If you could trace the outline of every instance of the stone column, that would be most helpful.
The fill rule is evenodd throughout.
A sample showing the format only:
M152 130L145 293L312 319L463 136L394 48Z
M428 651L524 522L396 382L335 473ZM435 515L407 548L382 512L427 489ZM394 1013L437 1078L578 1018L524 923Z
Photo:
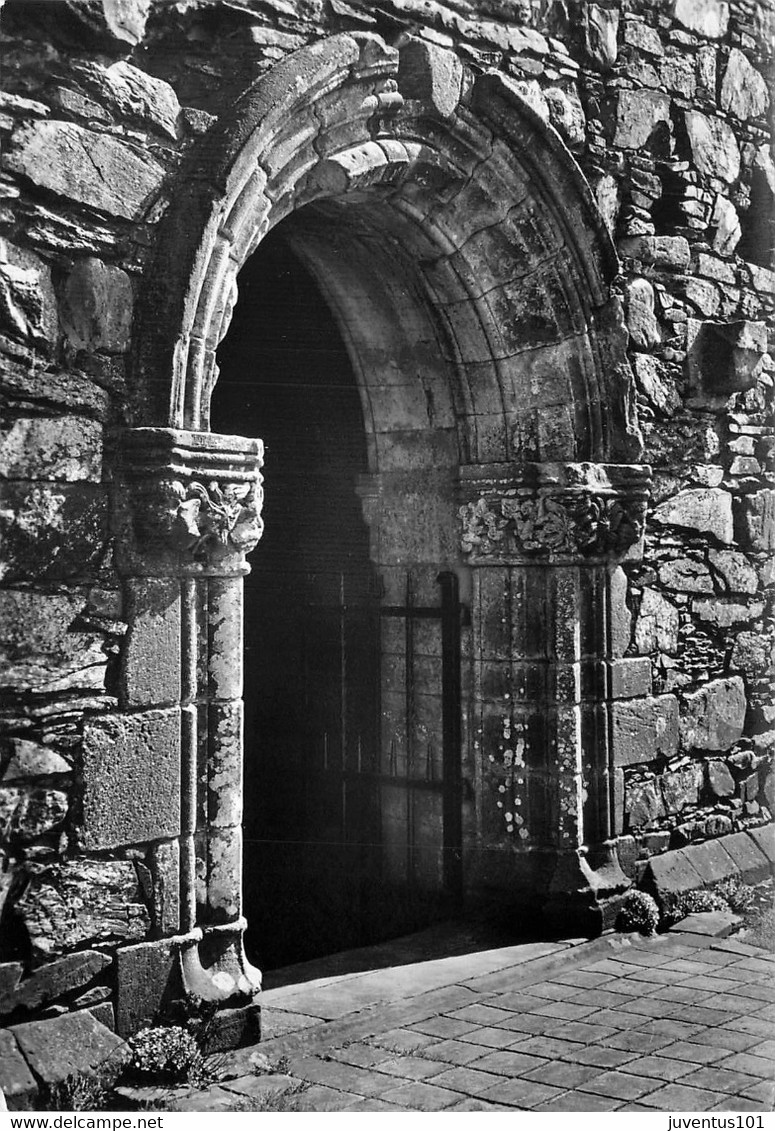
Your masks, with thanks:
M249 569L245 557L261 538L261 483L262 443L258 440L162 428L135 428L121 436L118 505L118 561L130 594L130 625L122 672L123 710L158 702L174 703L178 712L180 804L179 834L169 844L179 865L178 912L173 934L158 944L176 967L187 997L229 1008L252 1006L260 987L260 974L245 961L242 939L245 927L241 906L242 734L242 578ZM143 621L142 610L155 607L156 617ZM138 975L127 965L127 979Z
M512 883L544 892L543 911L549 918L571 920L575 925L598 930L612 915L616 896L628 886L614 851L614 778L610 718L613 702L621 695L648 694L642 661L621 659L626 644L617 626L621 596L619 559L636 555L643 531L650 470L638 465L538 464L496 464L461 468L462 549L473 573L474 709L481 769L480 872L472 881L503 889Z

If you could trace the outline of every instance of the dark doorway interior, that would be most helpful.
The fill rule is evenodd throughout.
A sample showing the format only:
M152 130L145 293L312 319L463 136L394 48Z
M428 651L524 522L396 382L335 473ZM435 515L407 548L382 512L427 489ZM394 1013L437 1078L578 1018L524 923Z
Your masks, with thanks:
M446 773L450 758L459 765L459 738L453 716L459 709L456 694L443 700L441 684L456 689L457 603L447 575L440 579L438 607L415 608L410 568L402 607L382 606L356 484L368 465L360 392L338 328L316 282L278 229L269 235L240 275L240 300L219 355L221 375L211 407L214 431L261 436L266 446L264 536L252 559L245 590L245 669L244 906L249 924L247 943L250 959L267 970L398 935L448 912L460 862L456 772ZM404 672L398 712L381 702L384 665ZM432 741L421 740L424 703L439 703ZM425 679L430 698L413 694L417 671L430 664L435 674ZM423 653L424 638L436 639L437 659L430 662Z

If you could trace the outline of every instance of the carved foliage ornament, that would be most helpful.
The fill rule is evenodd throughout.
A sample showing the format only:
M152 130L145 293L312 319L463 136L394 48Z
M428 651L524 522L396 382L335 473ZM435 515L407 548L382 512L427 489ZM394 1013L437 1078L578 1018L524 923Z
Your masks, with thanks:
M145 484L135 507L135 530L146 550L169 551L186 556L201 564L215 562L229 556L246 554L256 546L263 532L261 509L263 493L259 482L221 484L213 480L203 482L166 479L152 486Z
M646 508L645 500L583 493L532 497L479 498L458 508L463 527L461 542L464 552L484 556L512 553L528 555L604 555L621 553L640 539L643 532Z

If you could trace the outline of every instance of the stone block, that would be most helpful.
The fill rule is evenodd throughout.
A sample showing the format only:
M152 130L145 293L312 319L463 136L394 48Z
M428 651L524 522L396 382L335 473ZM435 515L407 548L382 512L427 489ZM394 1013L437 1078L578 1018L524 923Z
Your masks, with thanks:
M163 133L174 140L177 139L180 104L173 88L166 82L142 71L123 59L106 68L93 63L82 62L78 70L79 83L92 92L102 105L108 107L113 114Z
M9 1031L14 1037L28 1064L41 1083L48 1085L57 1084L71 1075L90 1074L100 1066L113 1066L118 1071L131 1055L124 1041L94 1018L88 1011L80 1011L41 1021L30 1022L10 1027Z
M680 722L680 737L685 748L723 751L731 748L742 736L747 704L743 682L740 676L712 681L697 692L687 695L684 702L684 709Z
M152 845L148 855L152 882L153 920L155 929L164 936L178 932L180 920L180 879L179 842L175 840Z
M722 39L726 33L729 20L729 4L724 0L674 0L672 11L674 20L689 31L708 39Z
M0 241L0 332L12 339L21 340L44 352L49 352L56 343L58 334L57 302L49 266L33 252L5 241Z
M115 1011L112 1003L108 1001L104 1001L88 1008L87 1012L99 1022L112 1032L116 1032Z
M742 236L742 229L737 211L731 201L720 195L716 199L710 223L715 230L713 234L713 250L722 255L732 255Z
M155 1020L165 1005L182 994L178 955L174 944L168 939L120 948L116 955L117 973L116 1025L119 1033L126 1037Z
M740 541L748 545L755 551L766 551L775 549L775 490L766 489L747 496L741 500L739 514L741 528Z
M626 316L627 328L634 344L644 349L649 349L661 343L661 333L655 313L655 302L653 286L646 279L636 278L630 282L627 292L627 309Z
M180 829L180 712L175 708L127 715L106 715L85 725L82 751L83 795L83 819L80 842L88 849L102 849L178 836Z
M19 1007L32 1009L44 1006L71 991L86 984L112 962L110 957L98 951L88 950L76 952L37 968L9 992L0 990L0 1014L6 1014Z
M104 560L108 534L108 498L104 487L94 484L51 484L5 481L0 484L0 538L3 544L3 579L7 585L19 581L82 579L98 568Z
M609 664L610 686L610 694L612 699L630 699L640 696L649 695L652 689L652 680L651 663L649 657L632 657L614 661Z
M680 558L662 564L658 571L660 581L667 588L682 592L707 593L714 593L713 581L707 568L704 563L687 558Z
M7 1030L0 1029L0 1096L4 1097L9 1111L32 1109L32 1098L37 1092L37 1082L20 1050L13 1034Z
M737 868L733 859L724 849L720 840L708 840L700 844L693 844L681 850L690 864L702 879L704 884L710 886L737 874Z
M132 578L127 581L127 611L128 631L122 648L119 697L122 705L128 707L168 705L180 701L181 626L180 615L180 584L177 579L163 578Z
M164 167L148 152L140 153L121 139L87 129L73 123L49 120L28 123L15 130L2 162L3 167L26 177L35 184L61 196L114 216L138 221L159 190L165 174Z
M29 480L34 479L99 482L102 474L102 430L99 424L85 417L67 416L58 418L36 417L20 417L15 419L7 430L0 433L0 478Z
M659 91L643 89L637 90L622 89L618 92L614 112L613 145L622 148L639 150L648 146L656 126L660 123L665 123L665 130L669 121L670 100L667 95Z
M696 600L693 604L693 612L699 619L723 628L728 628L746 621L750 621L760 617L764 609L764 603L760 601L753 601L747 604L717 599L713 600Z
M659 592L649 588L644 588L635 628L635 644L640 653L647 654L658 651L673 655L677 654L678 646L679 618L678 609Z
M769 824L747 829L748 834L770 863L771 866L775 866L775 825Z
M719 104L723 110L744 121L764 115L769 105L769 97L765 79L749 61L746 55L734 46L729 53L721 84L719 95Z
M691 488L680 491L654 508L653 515L654 520L663 525L675 526L713 536L720 542L730 544L733 540L732 499L729 493L719 488Z
M697 804L699 798L702 781L702 768L699 764L695 763L682 768L666 771L661 778L661 785L666 811L671 814L678 813L688 806Z
M703 880L686 855L686 849L677 849L651 858L646 867L642 881L643 888L652 894L663 907L669 897L702 887Z
M698 111L687 111L684 117L685 127L694 164L700 173L709 177L719 178L732 185L740 175L740 153L734 132L728 123L719 118L710 117Z
M718 759L707 762L706 771L708 787L713 796L720 798L725 798L733 796L735 792L735 781L726 763Z
M0 790L0 840L22 842L28 842L53 831L63 824L68 812L68 795L61 790L24 786L2 786Z
M80 860L49 864L27 864L28 882L23 894L16 902L15 909L29 937L35 957L39 960L48 960L84 944L92 945L115 940L136 941L146 936L150 925L147 909L142 902L136 871L132 862L124 860Z
M643 236L628 237L618 241L618 249L622 256L638 259L649 265L682 269L688 267L690 260L690 247L685 237L677 236Z
M670 757L676 753L678 746L678 702L674 696L667 695L637 701L613 703L612 708L612 739L614 763L618 766L627 766L651 761L659 755Z
M770 862L750 832L741 831L727 835L723 839L723 846L734 862L743 880L750 883L758 883L768 878L771 869Z
M211 755L208 768L208 821L211 827L227 828L240 825L242 820L242 749L243 713L241 700L229 703L215 704L210 707L210 725Z
M4 627L4 640L0 650L3 671L0 681L4 687L39 693L72 690L103 690L105 669L107 660L101 635L78 630L73 627L83 609L84 599L79 595L50 595L28 591L8 589L0 593L0 620Z
M460 101L463 77L462 64L455 53L423 39L412 37L406 45L400 48L398 80L404 98L416 99L430 106L444 119L453 115Z
M627 816L629 829L638 829L653 823L665 815L665 808L658 781L654 778L649 780L627 783L625 791L624 809Z
M715 572L720 576L729 592L751 594L756 593L759 586L758 575L756 570L746 557L741 552L730 550L719 550L711 549L708 556L711 565Z
M58 777L63 774L69 774L72 766L58 753L49 746L26 739L13 739L0 739L0 782L17 782L36 777Z
M134 296L130 277L122 270L94 257L79 259L65 280L60 306L61 325L74 349L91 352L102 350L111 353L125 353L130 346Z

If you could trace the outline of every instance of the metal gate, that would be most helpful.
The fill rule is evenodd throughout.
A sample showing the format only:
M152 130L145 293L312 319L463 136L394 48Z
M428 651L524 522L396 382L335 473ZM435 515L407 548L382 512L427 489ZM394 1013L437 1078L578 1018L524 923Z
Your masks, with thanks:
M407 573L403 605L384 605L374 584L361 576L342 572L285 576L281 590L275 576L271 591L255 576L262 595L253 632L264 655L254 688L246 688L246 771L253 784L246 794L245 838L246 902L256 938L265 949L267 932L286 940L276 948L283 962L369 942L415 928L453 909L461 891L460 608L456 575L439 574L438 604L418 604L414 574Z

